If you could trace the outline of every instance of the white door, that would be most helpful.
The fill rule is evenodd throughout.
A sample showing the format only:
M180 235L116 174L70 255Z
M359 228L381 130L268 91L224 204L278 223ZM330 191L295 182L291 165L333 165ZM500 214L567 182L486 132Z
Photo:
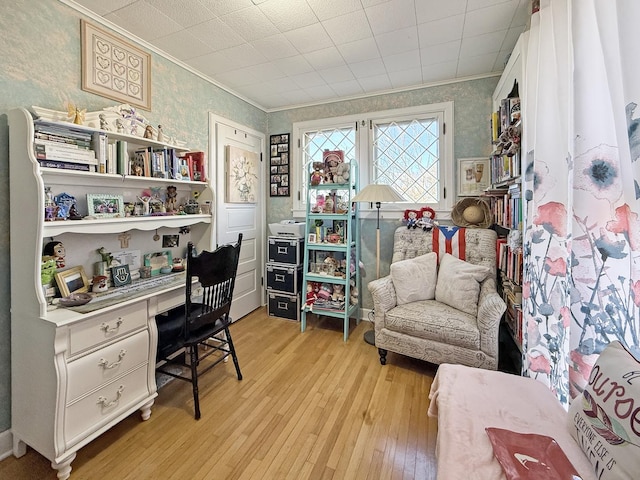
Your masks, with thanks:
M239 233L243 234L239 265L235 285L231 316L236 321L264 304L262 283L264 236L265 201L263 188L264 180L263 154L265 143L265 135L211 114L210 127L211 131L213 155L215 161L213 170L215 191L215 245L236 242ZM228 147L234 147L236 154L241 151L257 154L257 164L253 170L247 174L251 175L250 185L253 202L242 203L237 192L238 185L228 181L234 166L228 164L232 159L227 158ZM235 189L235 198L229 198L228 188Z

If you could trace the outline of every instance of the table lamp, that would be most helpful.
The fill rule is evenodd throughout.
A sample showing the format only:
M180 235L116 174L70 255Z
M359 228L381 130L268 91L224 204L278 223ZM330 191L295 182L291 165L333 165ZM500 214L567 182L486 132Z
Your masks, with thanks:
M375 203L377 211L376 238L376 279L379 279L380 275L380 211L381 203L387 203L402 202L406 201L403 197L396 192L390 185L382 184L369 184L352 198L351 202L362 202ZM375 345L375 335L374 330L370 330L364 333L364 341L371 345Z

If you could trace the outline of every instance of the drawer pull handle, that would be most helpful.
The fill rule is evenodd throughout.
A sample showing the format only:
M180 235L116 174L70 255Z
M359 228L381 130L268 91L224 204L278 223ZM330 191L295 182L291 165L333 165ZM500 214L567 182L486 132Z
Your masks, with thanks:
M278 282L284 282L285 280L285 275L281 274L275 274L275 281Z
M107 323L103 322L100 327L100 329L104 331L105 333L109 333L117 331L123 322L122 318L119 318L116 323L116 327L110 327Z
M277 252L280 254L287 254L288 252L288 247L278 246L277 248Z
M117 404L122 395L124 389L124 385L120 385L116 393L116 398L110 402L109 402L107 398L103 396L100 396L97 401L97 404L101 405L102 408L108 408L113 406Z
M126 350L122 349L119 354L118 361L114 362L110 364L109 363L106 359L102 358L100 360L97 365L103 367L103 369L111 369L118 366L122 363L122 361L126 354Z

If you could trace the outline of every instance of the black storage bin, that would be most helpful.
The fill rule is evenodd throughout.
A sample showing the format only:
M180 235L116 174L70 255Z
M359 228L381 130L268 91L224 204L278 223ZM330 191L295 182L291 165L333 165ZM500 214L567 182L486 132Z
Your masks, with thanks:
M297 265L302 264L303 246L303 239L294 237L290 238L282 237L269 237L268 242L268 262L281 263Z
M285 293L296 294L300 292L302 281L302 266L274 264L271 263L266 265L266 280L267 290L271 291L272 290Z
M268 315L299 321L300 321L301 310L300 295L294 295L278 294L272 292L268 294Z

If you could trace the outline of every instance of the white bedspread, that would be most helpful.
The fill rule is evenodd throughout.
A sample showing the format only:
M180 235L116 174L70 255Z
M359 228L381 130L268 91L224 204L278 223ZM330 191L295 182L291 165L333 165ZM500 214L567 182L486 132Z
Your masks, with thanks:
M535 380L499 372L473 368L459 365L443 364L439 368L430 391L429 415L438 419L438 428L436 453L438 460L438 480L502 480L506 478L499 463L495 458L491 444L485 431L485 427L497 427L524 433L535 433L549 436L555 439L584 480L596 480L590 462L572 438L568 429L566 412L558 400L546 386Z

